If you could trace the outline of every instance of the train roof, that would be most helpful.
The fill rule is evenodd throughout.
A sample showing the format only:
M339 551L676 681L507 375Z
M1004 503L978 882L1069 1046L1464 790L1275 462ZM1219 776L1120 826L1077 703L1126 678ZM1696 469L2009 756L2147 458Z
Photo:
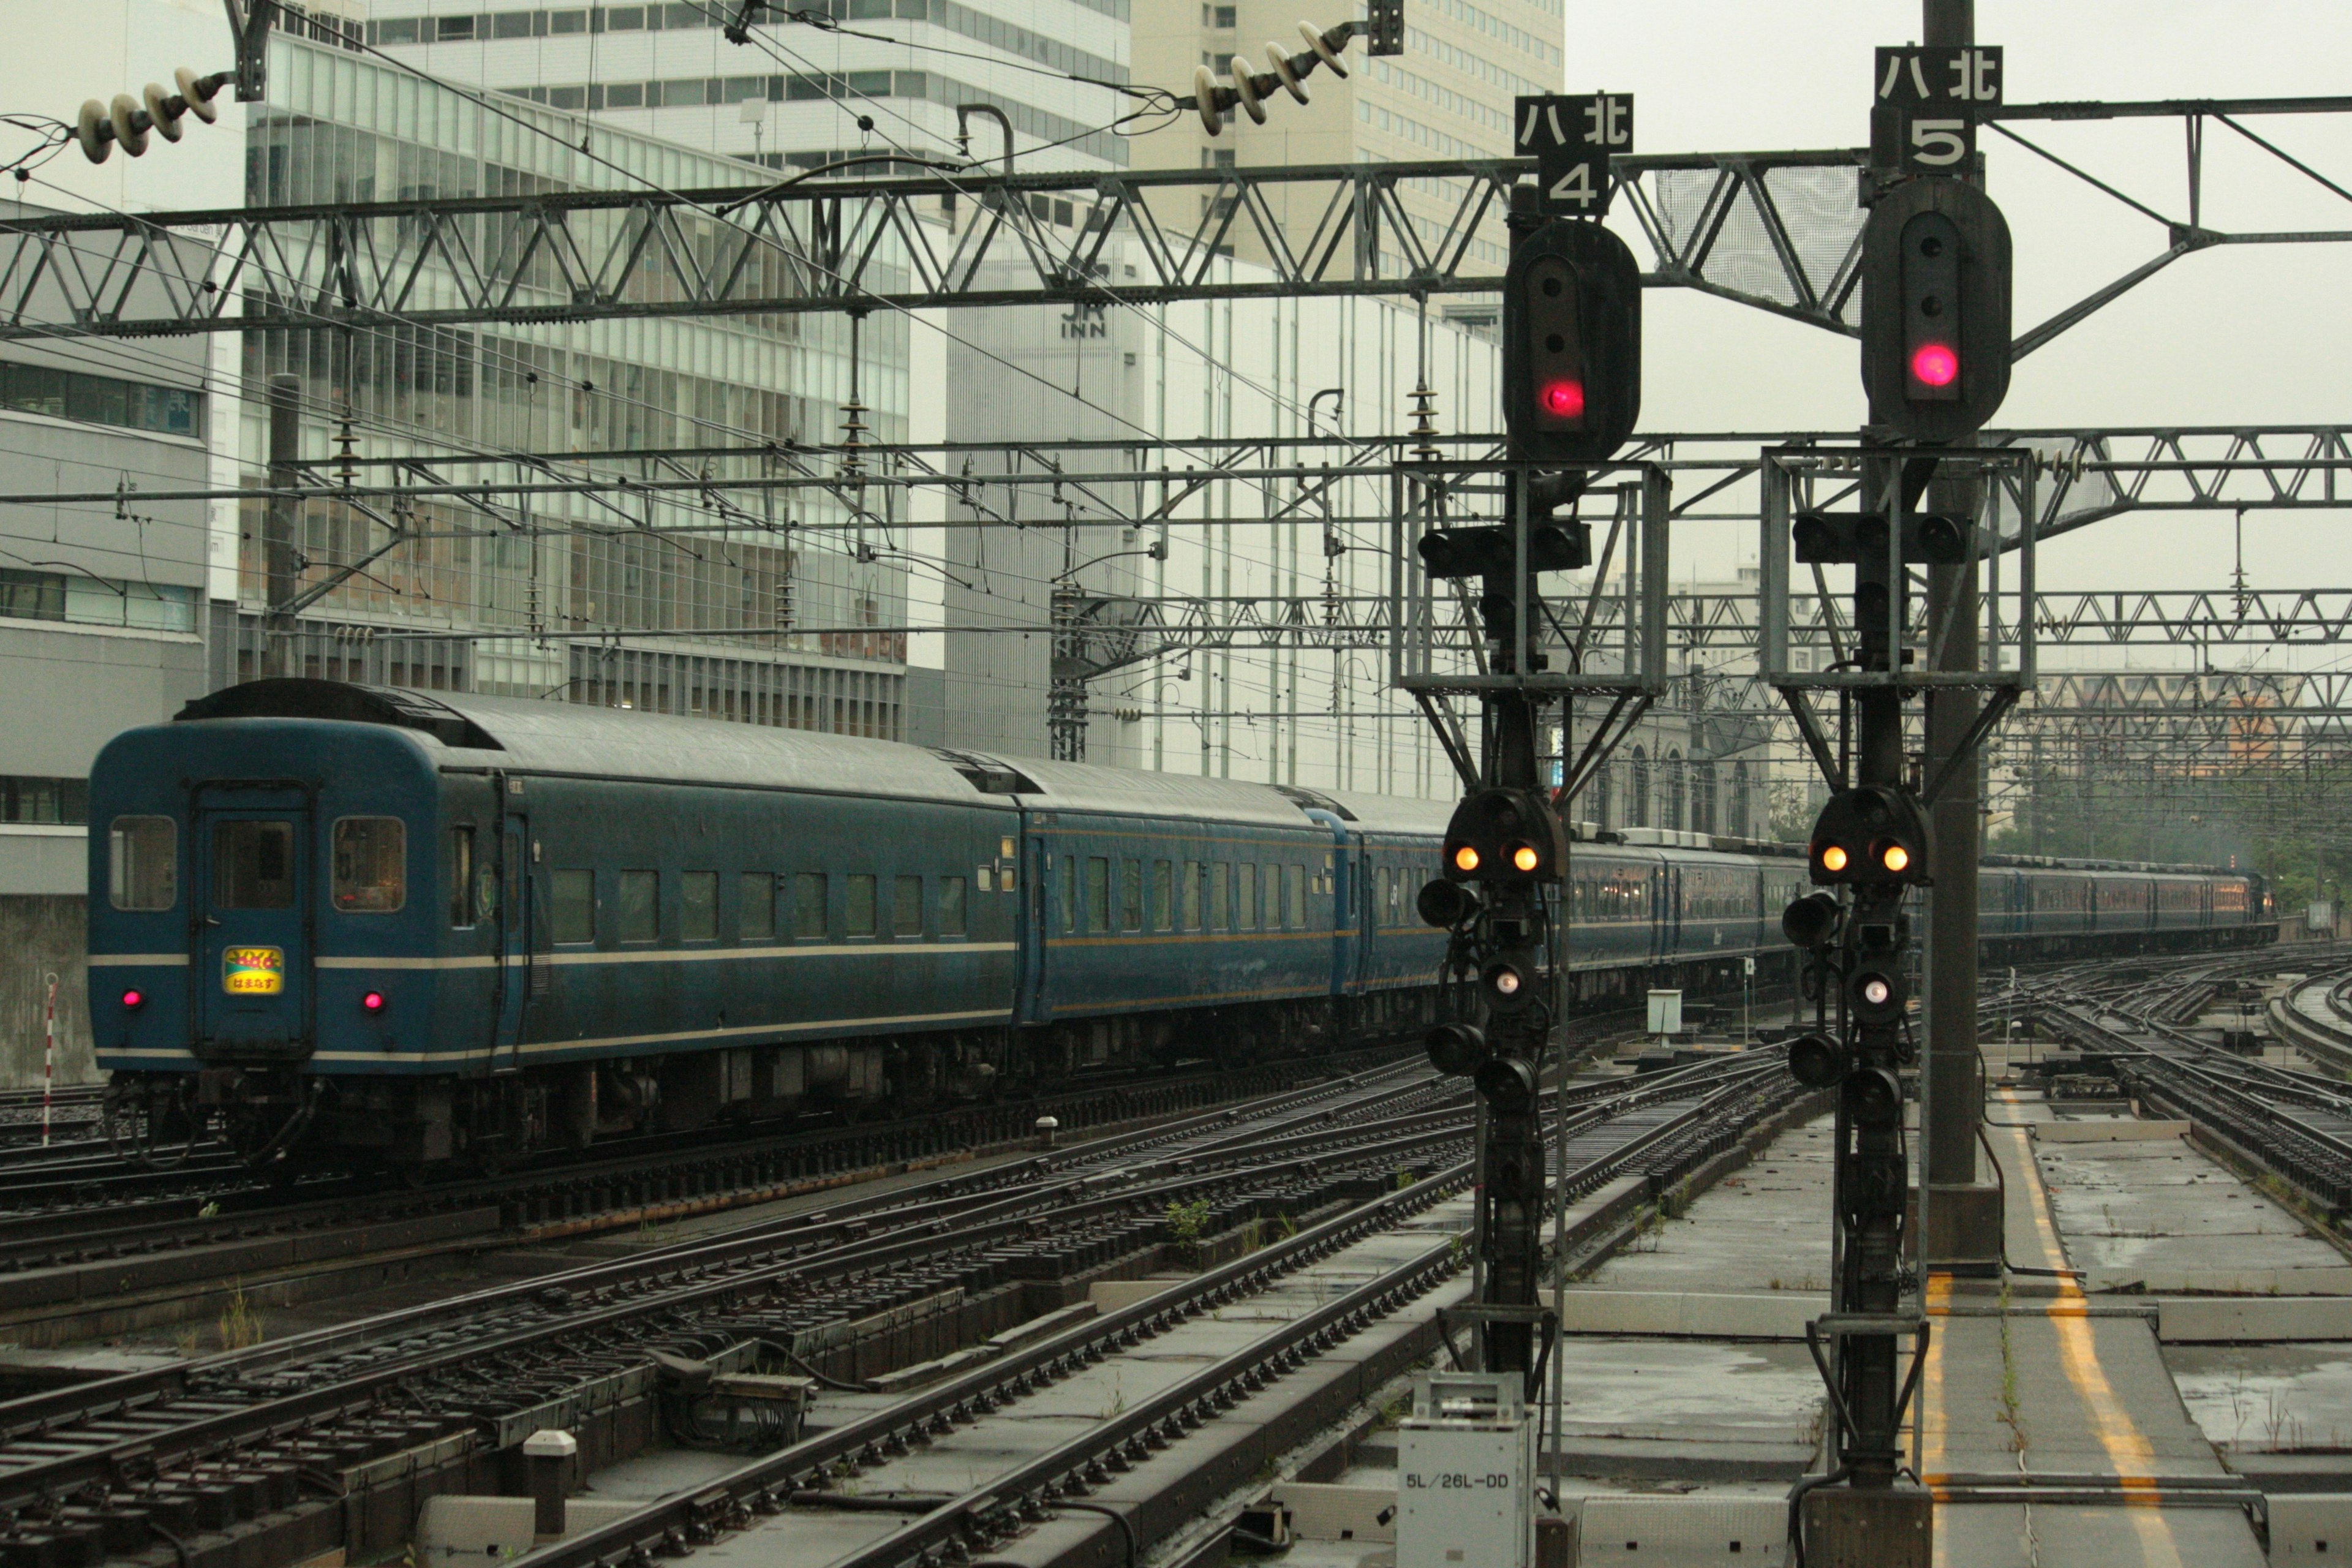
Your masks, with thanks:
M1442 830L1447 808L1441 804L1350 796L1344 807L1325 795L1238 781L1020 758L817 732L568 703L415 690L303 678L248 681L188 702L175 717L179 721L252 718L298 718L381 724L412 731L446 753L447 764L576 776L622 777L814 791L965 804L989 800L1035 809L1113 813L1302 827L1309 805L1427 829Z

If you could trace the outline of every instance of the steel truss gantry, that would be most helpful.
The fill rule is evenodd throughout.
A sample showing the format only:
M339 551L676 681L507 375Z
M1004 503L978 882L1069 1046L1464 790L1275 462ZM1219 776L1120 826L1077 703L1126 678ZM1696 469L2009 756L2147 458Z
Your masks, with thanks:
M1491 159L1186 170L983 173L883 179L819 178L722 189L579 191L135 215L107 213L0 219L0 338L131 336L231 330L565 321L618 318L1235 298L1492 293L1501 276L1472 243L1503 211L1507 186L1536 171L1533 160ZM1654 257L1646 284L1696 289L1844 334L1854 334L1864 149L1634 155L1614 161L1613 188ZM2255 116L2345 113L2352 97L2011 104L1986 111L1990 129L2166 228L2163 252L2017 336L2014 353L2028 354L2176 260L2213 246L2346 241L2352 228L2229 232L2205 223L2205 129L2217 123L2339 199L2348 192L2242 121ZM2024 122L2178 117L2189 149L2186 209L2172 216L2011 129ZM1407 187L1453 204L1444 221L1415 220L1400 194ZM1245 238L1270 276L1236 278L1219 265ZM1055 197L1082 206L1085 219L1065 230L1047 218ZM946 222L944 201L971 211Z

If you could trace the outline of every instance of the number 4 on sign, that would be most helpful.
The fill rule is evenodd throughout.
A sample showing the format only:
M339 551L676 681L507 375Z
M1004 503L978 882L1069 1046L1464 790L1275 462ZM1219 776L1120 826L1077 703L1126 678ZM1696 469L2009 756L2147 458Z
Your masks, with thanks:
M1548 187L1548 195L1552 201L1574 203L1580 208L1588 208L1600 196L1593 184L1591 163L1580 162L1570 166L1564 175Z

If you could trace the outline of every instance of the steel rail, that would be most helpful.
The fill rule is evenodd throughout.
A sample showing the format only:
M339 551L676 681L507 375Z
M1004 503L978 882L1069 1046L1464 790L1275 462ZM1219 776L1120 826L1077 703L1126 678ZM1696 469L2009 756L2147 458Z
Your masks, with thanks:
M865 1454L878 1458L898 1435L984 1414L1008 1387L1024 1388L1056 1367L1066 1371L1102 1358L1105 1344L1123 1346L1248 1290L1456 1192L1472 1176L1473 1165L1466 1161L1180 1285L752 1463L684 1497L659 1501L628 1517L535 1552L535 1568L605 1568L677 1548L729 1513L745 1517L754 1506L772 1510L803 1479ZM896 1561L967 1531L1047 1485L1175 1422L1275 1360L1352 1317L1367 1319L1369 1305L1399 1292L1433 1268L1458 1267L1461 1252L1451 1237L1376 1279L1149 1399L1086 1435L922 1517L867 1551L886 1550L881 1559L856 1553L844 1563ZM1727 1094L1721 1090L1647 1129L1570 1175L1571 1188L1622 1166L1723 1109Z

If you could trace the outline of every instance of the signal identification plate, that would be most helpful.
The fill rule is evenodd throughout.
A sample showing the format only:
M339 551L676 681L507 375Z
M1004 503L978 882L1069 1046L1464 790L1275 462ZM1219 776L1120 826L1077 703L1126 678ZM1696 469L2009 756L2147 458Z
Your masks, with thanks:
M223 955L224 971L223 988L226 994L242 995L278 994L284 990L284 957L280 947L242 946L225 948Z

